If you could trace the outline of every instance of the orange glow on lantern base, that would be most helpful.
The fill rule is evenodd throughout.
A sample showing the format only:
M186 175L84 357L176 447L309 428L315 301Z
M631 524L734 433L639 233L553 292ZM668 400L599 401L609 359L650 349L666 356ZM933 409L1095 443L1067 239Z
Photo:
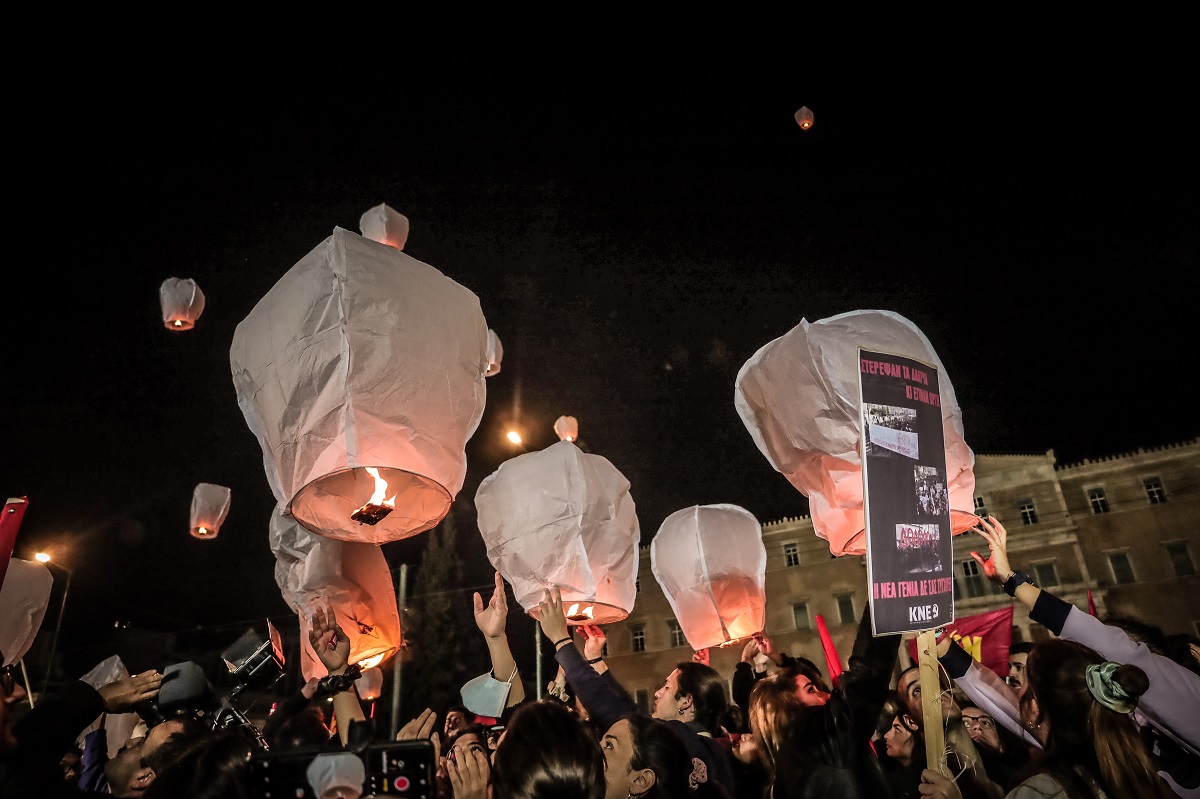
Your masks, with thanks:
M190 529L190 534L197 539L210 540L217 536L217 530L204 526L197 526Z
M410 537L435 527L449 512L452 499L449 491L437 482L424 476L396 468L380 466L347 469L331 473L312 481L299 491L289 504L289 511L296 521L311 532L332 539L364 543L382 544ZM368 470L376 471L392 498L374 502L377 485L376 479Z
M195 323L191 320L185 319L173 319L166 322L164 326L169 330L176 331L183 331L192 329Z
M365 656L356 663L363 671L377 666L397 651L395 647L386 650Z
M592 600L573 600L569 597L563 596L562 603L568 626L591 625L600 625L613 623L624 620L629 614L621 608ZM534 618L538 618L536 611L530 611L530 615Z

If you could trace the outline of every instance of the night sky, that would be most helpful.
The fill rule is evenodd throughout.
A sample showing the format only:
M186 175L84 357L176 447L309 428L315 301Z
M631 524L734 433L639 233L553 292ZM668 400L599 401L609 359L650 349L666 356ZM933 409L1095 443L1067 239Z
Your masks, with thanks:
M1061 462L1184 441L1198 432L1187 407L1197 246L1197 171L1183 79L1165 67L1088 76L994 72L966 81L935 72L833 80L812 70L575 68L408 72L394 89L359 80L212 82L165 93L84 74L71 103L28 86L11 101L26 114L9 152L16 174L3 295L5 366L0 492L31 499L16 555L52 548L74 571L63 650L119 619L155 629L244 624L289 613L273 581L266 523L273 504L258 446L237 405L228 362L234 328L281 275L340 226L357 233L360 214L383 201L411 219L406 252L473 290L505 349L501 374L487 381L487 409L467 449L469 475L454 505L466 586L489 577L471 506L478 483L517 451L501 436L518 422L532 450L552 444L555 417L574 414L587 449L608 458L630 480L645 543L669 513L692 504L733 502L765 521L806 513L806 501L760 454L733 407L735 373L758 348L800 323L858 309L890 309L915 322L938 350L962 407L967 443L978 453L1056 453ZM174 335L162 328L157 287L167 277L195 278L208 304L194 331ZM197 481L232 487L232 509L216 541L200 542L187 535L190 494ZM393 564L419 561L424 535L384 548ZM792 115L803 104L816 114L813 130L800 131Z

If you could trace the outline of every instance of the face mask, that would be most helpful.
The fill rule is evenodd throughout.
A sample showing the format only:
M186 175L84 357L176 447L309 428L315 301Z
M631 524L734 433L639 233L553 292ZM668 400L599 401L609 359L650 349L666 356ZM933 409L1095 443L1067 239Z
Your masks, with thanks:
M507 682L502 682L493 678L489 672L472 679L463 685L460 692L463 705L477 715L499 718L505 709L512 682L518 671L515 667L513 673Z

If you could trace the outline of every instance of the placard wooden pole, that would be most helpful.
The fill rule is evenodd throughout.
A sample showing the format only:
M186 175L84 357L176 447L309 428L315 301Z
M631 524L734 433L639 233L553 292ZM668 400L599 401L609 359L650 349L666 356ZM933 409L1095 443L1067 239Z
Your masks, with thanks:
M919 630L917 640L919 678L922 701L923 725L925 743L927 767L949 777L946 763L944 721L942 715L940 696L942 691L939 675L939 666L936 654L936 630Z

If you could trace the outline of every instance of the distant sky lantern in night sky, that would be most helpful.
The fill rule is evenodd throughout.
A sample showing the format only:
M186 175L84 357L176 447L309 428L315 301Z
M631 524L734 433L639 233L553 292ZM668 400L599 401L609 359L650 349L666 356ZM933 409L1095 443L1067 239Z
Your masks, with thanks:
M572 442L578 440L578 423L576 418L572 416L560 416L555 422L553 427L560 440Z
M380 547L373 544L345 542L314 535L276 509L269 524L270 547L276 558L275 579L285 601L300 618L301 666L305 680L325 676L327 672L308 642L312 611L317 608L332 608L339 625L349 638L351 646L350 662L359 664L364 670L382 664L398 650L401 640L401 626L389 567Z
M206 483L199 483L194 490L191 504L190 521L190 532L192 536L201 539L212 539L217 537L219 530L229 511L231 500L231 490L227 487Z
M487 365L485 373L486 378L498 374L501 370L501 364L503 357L503 348L500 340L498 336L493 330L488 329L487 352Z
M965 442L961 413L950 378L928 339L910 320L890 311L860 309L811 323L806 321L759 349L742 367L736 379L735 408L761 452L808 500L815 533L828 541L832 555L863 555L866 548L860 444L862 438L859 393L859 348L898 355L931 364L938 369L952 531L956 535L974 526L974 454Z
M812 111L807 106L803 106L795 112L795 119L799 127L803 130L807 130L813 127L814 121L814 116Z
M160 300L164 325L168 330L181 331L192 329L205 308L205 296L193 279L169 278L160 285Z
M563 440L545 449L509 459L482 482L475 496L479 527L491 563L512 586L515 598L527 612L538 606L547 587L558 586L562 593L563 606L570 624L604 624L626 619L635 601L640 531L628 480L605 457L584 453L574 444Z
M0 653L3 666L12 665L23 658L31 646L41 626L49 601L53 584L53 577L49 569L40 563L13 557L10 562L0 592Z
M760 524L752 514L737 505L718 504L690 507L675 512L665 519L650 544L652 572L667 598L686 638L694 650L727 644L761 632L765 626L765 579L766 555Z
M440 522L463 483L466 471L465 444L479 425L486 399L487 327L477 296L433 267L385 245L340 228L290 269L236 328L230 357L234 384L245 419L262 446L267 477L278 503L309 530L330 538L380 544L417 535Z
M361 232L364 237L399 250L403 250L409 233L409 219L385 204L380 204L370 209L361 216L359 223Z

